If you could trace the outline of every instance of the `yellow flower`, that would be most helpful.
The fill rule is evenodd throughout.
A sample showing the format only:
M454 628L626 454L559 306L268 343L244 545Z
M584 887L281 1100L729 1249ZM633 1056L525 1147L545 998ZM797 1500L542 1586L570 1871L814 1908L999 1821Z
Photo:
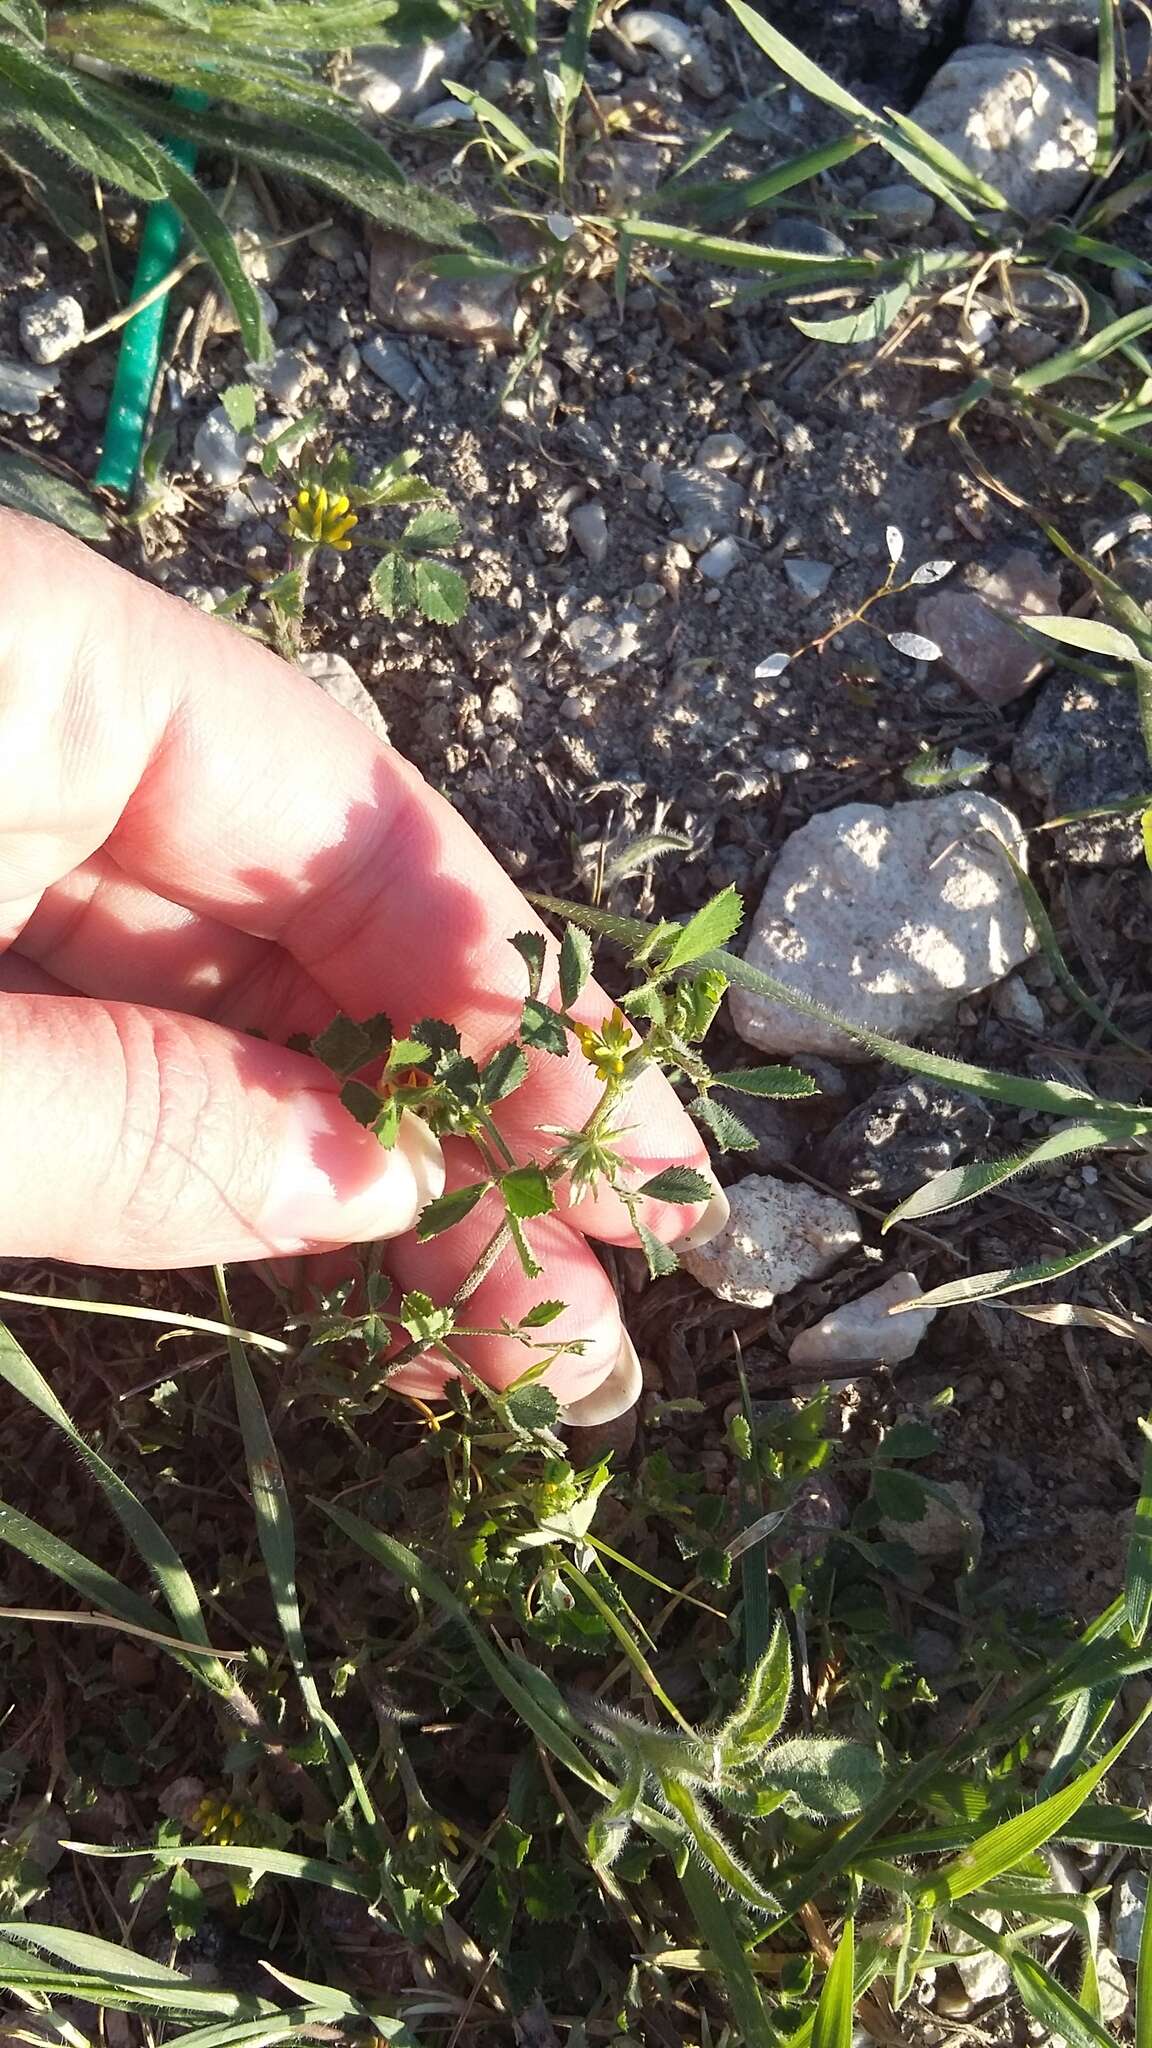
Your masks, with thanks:
M330 493L324 485L305 485L298 490L295 504L287 512L287 530L293 539L315 546L324 545L341 552L348 551L352 544L348 536L358 522L357 515L351 510L349 498L343 493Z
M584 1057L593 1067L599 1079L605 1083L625 1077L625 1057L634 1047L636 1042L630 1025L617 1006L598 1028L584 1024L576 1024L575 1033Z
M228 1847L242 1841L250 1819L242 1807L216 1795L206 1795L200 1802L193 1816L193 1825L203 1837L219 1846Z

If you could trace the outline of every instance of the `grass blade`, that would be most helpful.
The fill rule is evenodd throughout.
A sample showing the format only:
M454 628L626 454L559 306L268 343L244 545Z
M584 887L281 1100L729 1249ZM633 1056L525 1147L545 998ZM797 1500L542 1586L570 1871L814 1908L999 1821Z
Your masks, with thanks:
M1134 2027L1134 2048L1152 2048L1152 1907L1146 1897L1142 1922L1137 1964Z
M761 1991L727 1901L717 1888L711 1873L690 1859L679 1880L701 1940L701 1946L711 1950L719 1963L743 2048L780 2048L781 2038L769 2017Z
M917 1298L917 1306L943 1307L997 1298L1005 1294L1060 1278L1082 1266L1123 1248L1152 1228L1152 1214L1127 1231L1107 1240L1096 1240L1076 1252L1063 1257L1011 1269L1002 1269L943 1285Z
M1152 1615L1152 1436L1146 1423L1140 1494L1134 1509L1126 1558L1124 1598L1129 1628L1137 1645L1143 1643Z
M982 1162L940 1173L907 1198L885 1218L883 1229L887 1232L894 1224L950 1211L1017 1176L1052 1162L1124 1140L1125 1132L1105 1121L1064 1124L1047 1138L1023 1152L996 1161Z
M849 1919L846 1923L821 1991L811 2037L812 2048L851 2048L855 1997L854 1973L855 1967L855 1936L853 1920Z
M1008 389L1013 394L1033 394L1053 383L1081 374L1083 370L1152 328L1152 307L1143 307L1121 317L1067 349L1021 373L1013 379Z
M1036 1082L928 1052L864 1028L728 952L718 950L696 963L698 967L719 968L731 982L839 1029L898 1066L1019 1107L1060 1115L1078 1113L1107 1116L1133 1135L1152 1126L1152 1111L1118 1102L1114 1103L1057 1082ZM631 951L644 943L654 928L645 922L533 892L529 899L542 910L556 914Z
M1097 137L1091 175L1097 179L1105 177L1110 169L1116 141L1117 78L1116 26L1114 0L1099 0L1098 23Z
M83 1465L100 1489L159 1590L173 1618L178 1635L201 1648L212 1649L203 1615L190 1575L166 1534L118 1475L84 1439L37 1368L6 1327L0 1323L0 1377L60 1430L79 1456ZM233 1684L221 1664L204 1665L205 1676L223 1691L230 1694ZM145 1608L143 1623L154 1627L155 1613ZM97 1598L96 1605L110 1605L105 1593ZM137 1610L129 1618L142 1619Z
M796 85L870 131L875 131L879 119L870 109L819 67L744 0L728 0L728 4L741 25L760 48Z
M915 1895L922 1906L947 1904L983 1887L1044 1845L1075 1815L1152 1713L1151 1701L1131 1728L1109 1750L1104 1757L1068 1785L1013 1818L994 1827L958 1857L918 1883Z
M380 1887L374 1880L318 1858L257 1846L231 1847L203 1843L135 1848L72 1841L63 1845L73 1853L99 1859L137 1860L147 1858L164 1865L197 1862L212 1863L258 1875L272 1875L374 1900Z

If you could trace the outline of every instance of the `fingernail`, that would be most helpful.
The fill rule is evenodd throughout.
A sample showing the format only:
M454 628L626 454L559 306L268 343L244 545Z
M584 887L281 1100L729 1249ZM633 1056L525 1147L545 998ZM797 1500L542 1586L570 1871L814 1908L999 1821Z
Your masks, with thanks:
M295 1097L285 1108L269 1194L258 1221L270 1252L282 1254L395 1237L412 1227L426 1204L444 1191L444 1158L438 1140L419 1119L405 1112L395 1147L385 1150L372 1133L359 1126L334 1095L310 1091Z
M566 1427L589 1428L614 1420L634 1406L642 1390L642 1368L634 1346L627 1332L622 1332L620 1347L615 1363L597 1387L562 1409L560 1420Z
M677 1252L694 1249L708 1243L724 1229L730 1214L730 1204L724 1189L716 1182L714 1192L700 1216L687 1232L674 1244L673 1249Z

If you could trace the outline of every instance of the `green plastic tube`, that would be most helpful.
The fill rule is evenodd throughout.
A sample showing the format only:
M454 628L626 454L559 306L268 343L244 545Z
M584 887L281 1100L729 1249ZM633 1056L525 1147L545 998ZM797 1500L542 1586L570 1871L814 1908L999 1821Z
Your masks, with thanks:
M169 297L167 291L131 318L124 327L104 433L103 451L94 478L96 484L130 496L139 469L158 368ZM169 201L156 201L147 208L132 289L133 300L146 294L171 270L177 260L184 229L179 213ZM172 157L189 173L195 167L195 145L174 140L166 145ZM189 94L187 103L203 105L202 96Z

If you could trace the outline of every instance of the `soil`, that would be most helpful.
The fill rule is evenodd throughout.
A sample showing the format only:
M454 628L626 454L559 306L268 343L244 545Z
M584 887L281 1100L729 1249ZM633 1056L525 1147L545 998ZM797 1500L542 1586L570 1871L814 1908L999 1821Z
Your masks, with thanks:
M1054 451L1020 426L986 421L974 452L1029 508L1013 508L975 473L931 407L972 370L949 309L896 350L839 351L804 339L778 297L717 306L717 278L683 266L638 272L620 320L608 262L562 303L537 362L506 391L513 359L488 347L401 336L426 379L426 397L408 407L346 351L383 330L369 303L369 248L354 221L318 229L319 212L298 195L278 196L280 232L302 230L275 285L277 347L301 352L311 373L301 406L319 402L364 469L409 446L461 514L472 607L458 628L388 623L372 613L355 554L319 583L307 640L348 657L380 705L395 742L461 809L520 883L565 895L585 890L600 853L662 826L688 835L692 850L618 892L617 905L676 917L733 881L753 907L778 846L812 814L855 799L887 804L911 794L900 773L924 745L987 755L986 786L1036 827L1043 808L1012 773L1012 746L1037 692L992 710L954 681L856 630L769 682L754 673L772 651L797 647L883 581L890 525L904 532L909 561L942 556L976 567L1019 545L1056 564L1034 521L1052 518L1077 548L1132 506L1108 479L1117 466L1083 443ZM844 1392L847 1429L900 1413L930 1413L943 1441L925 1474L971 1487L984 1523L983 1553L961 1596L967 1612L1070 1621L1097 1613L1118 1591L1140 1456L1137 1420L1149 1406L1145 1353L1103 1330L1044 1327L996 1306L940 1315L910 1365L862 1376ZM633 1254L613 1261L650 1384L628 1457L674 1440L676 1402L702 1403L689 1427L695 1457L705 1428L719 1438L736 1392L733 1334L740 1338L754 1396L767 1402L803 1392L786 1361L790 1337L900 1264L929 1284L1113 1236L1143 1212L1148 1195L1128 1160L1047 1176L895 1240L879 1236L879 1207L860 1201L861 1252L766 1312L728 1308L683 1275L651 1286ZM285 563L279 524L256 515L231 530L190 456L196 424L245 367L234 338L210 336L192 361L193 320L172 354L166 390L173 503L141 528L117 526L111 552L135 571L191 598L258 586ZM1084 981L1136 1039L1147 1038L1152 892L1145 868L1060 867L1047 834L1033 839L1033 872ZM1146 1064L1111 1050L1039 963L1024 973L1047 1017L1039 1040L997 1016L988 995L966 1001L938 1047L976 1062L1091 1084L1132 1099L1147 1085ZM905 106L947 49L956 10L896 39L880 8L831 7L809 37L812 8L776 9L784 25L868 97L895 76ZM708 585L683 549L657 473L692 466L707 435L740 437L741 561L724 584ZM833 131L744 44L717 40L736 94L705 107L653 63L642 75L669 136L696 141L747 95L771 110L774 150L810 147ZM17 313L46 284L77 288L91 323L110 311L107 284L7 195L0 232L0 354L20 358ZM2 445L36 449L81 478L92 475L115 350L112 340L68 363L37 421L6 421ZM65 1317L27 1324L43 1369L59 1361L82 1396L78 1421L105 1427L141 1357L135 1343L84 1330L85 1382L76 1377L77 1336ZM824 1094L796 1119L790 1173L803 1173L817 1136L891 1074L871 1066L819 1070ZM1139 1316L1150 1288L1149 1253L1136 1248L1075 1277L1075 1300ZM565 640L563 626L581 612L634 623L634 647L609 674L587 676ZM610 541L604 565L592 569L569 539L561 507L574 487L603 503ZM3 1493L18 1505L49 1485L67 1522L65 1491L47 1470L3 1457ZM851 215L875 171L865 161L832 183L848 214L829 216L837 232L868 242ZM802 604L783 570L792 554L832 565L825 597ZM439 133L404 140L407 159L447 180L457 145ZM132 210L112 208L113 260L123 276L133 231ZM5 1284L78 1292L77 1277L19 1269ZM994 1157L1027 1135L1024 1120L1001 1112L986 1150ZM201 1300L199 1280L146 1281L155 1300ZM722 169L757 158L738 136L714 161ZM884 616L887 630L913 625L907 600ZM650 169L665 172L675 152L654 144ZM97 1291L114 1299L118 1276L98 1275ZM1150 231L1137 212L1127 242Z

